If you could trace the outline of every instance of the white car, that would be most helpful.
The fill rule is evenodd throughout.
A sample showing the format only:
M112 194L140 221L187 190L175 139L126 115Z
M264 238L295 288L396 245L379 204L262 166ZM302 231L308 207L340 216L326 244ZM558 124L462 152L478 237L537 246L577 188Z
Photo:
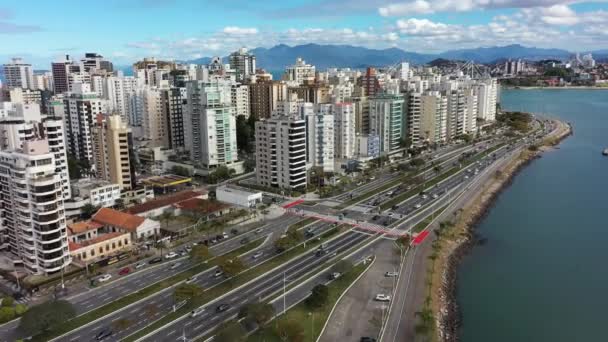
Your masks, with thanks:
M178 263L173 263L170 267L171 270L174 270L178 268L181 264L182 263L176 262Z
M188 284L190 284L196 281L197 280L197 276L196 275L191 277L190 277L186 279L185 283Z
M113 276L109 274L105 274L96 279L100 282L104 282L109 281L112 277Z
M466 179L469 179L469 176L467 175L466 174L464 178Z
M376 302L377 301L388 302L391 300L391 296L389 295L381 294L377 294L375 297Z
M262 250L257 252L252 255L253 260L254 259L256 259L262 256L263 254Z
M202 307L200 307L196 309L191 312L190 317L192 317L192 318L197 316L206 310Z
M139 269L145 267L146 263L144 262L138 262L135 266L134 265L135 269Z
M229 235L225 232L222 233L223 238L229 238Z
M422 197L421 197L423 200L428 198L428 196L426 195L422 195Z
M171 252L165 255L165 259L172 259L178 256L178 254L174 252Z
M419 203L415 205L416 210L417 209L421 208L422 205Z
M440 196L437 194L433 194L432 197L434 199L436 199Z
M394 277L398 276L398 272L386 272L385 275L385 277Z

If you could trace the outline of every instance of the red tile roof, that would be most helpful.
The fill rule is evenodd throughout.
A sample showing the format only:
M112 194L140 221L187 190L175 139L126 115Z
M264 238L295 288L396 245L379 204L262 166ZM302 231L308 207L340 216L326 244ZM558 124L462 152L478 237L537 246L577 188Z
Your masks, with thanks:
M128 208L125 212L132 214L138 214L146 212L152 210L175 204L189 199L201 196L204 194L203 192L187 190L170 195L168 195Z
M67 226L69 235L75 235L86 232L87 231L94 230L102 227L103 225L97 222L95 222L91 220L86 220L88 221L83 221L77 222L70 224Z
M145 220L145 218L108 208L101 208L94 216L93 214L92 220L105 225L109 225L117 227L127 231L134 232Z

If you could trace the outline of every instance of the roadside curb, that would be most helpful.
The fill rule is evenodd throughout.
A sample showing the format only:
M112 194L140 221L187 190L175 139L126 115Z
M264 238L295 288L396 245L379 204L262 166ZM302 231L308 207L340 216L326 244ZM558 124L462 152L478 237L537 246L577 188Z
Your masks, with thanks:
M342 299L351 288L353 286L358 282L361 277L367 273L367 272L375 262L377 258L374 256L373 260L361 274L347 287L337 300L333 307L332 308L322 329L319 334L319 335L315 341L318 342L323 334L336 308Z

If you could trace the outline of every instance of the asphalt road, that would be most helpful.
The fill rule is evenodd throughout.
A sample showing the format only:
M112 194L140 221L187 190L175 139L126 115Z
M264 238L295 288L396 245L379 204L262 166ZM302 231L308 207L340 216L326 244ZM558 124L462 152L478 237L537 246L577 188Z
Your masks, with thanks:
M109 341L127 336L145 327L153 321L162 317L173 310L174 301L172 296L174 286L153 294L128 308L107 315L93 323L83 326L53 341L77 341L88 338L94 338L99 331L109 327L117 320L125 319L130 322L129 327L121 332L114 335ZM243 245L239 241L246 236L251 240L272 234L270 241L277 239L290 225L302 220L298 217L285 215L262 228L262 232L258 234L254 231L240 235L233 239L226 242L227 246L223 247L228 252L228 244L232 244L233 250ZM205 290L222 283L227 279L223 276L214 276L218 267L213 267L198 274L194 283L201 286ZM263 252L262 256L255 259L251 257L252 251L244 254L241 258L246 267L252 267L263 262L274 255L274 244L266 243L255 250ZM175 274L179 273L171 269L172 262L159 267L157 272L161 274ZM187 258L175 262L181 262L184 266L183 271L192 265ZM93 297L92 301L99 302L98 297ZM110 301L101 301L102 306ZM133 291L144 287L136 287Z
M158 330L154 333L141 340L146 341L166 341L173 340L180 336L184 335L189 339L203 336L211 331L221 323L236 316L241 306L251 302L255 302L268 297L284 288L283 279L292 282L318 267L333 257L333 253L341 253L364 241L370 236L353 231L350 231L337 237L326 243L326 249L327 253L321 256L316 256L316 249L312 250L281 265L259 277L203 306L206 311L195 317L188 315L177 321ZM217 307L223 304L229 304L229 309L218 313Z

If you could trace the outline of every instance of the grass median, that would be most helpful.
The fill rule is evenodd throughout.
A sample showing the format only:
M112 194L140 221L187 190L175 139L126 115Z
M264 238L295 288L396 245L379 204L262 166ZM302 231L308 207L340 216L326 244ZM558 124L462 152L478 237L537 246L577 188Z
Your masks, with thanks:
M287 311L284 317L280 316L276 320L286 320L297 326L301 332L301 341L316 341L323 328L325 322L329 319L332 309L340 297L355 280L368 268L371 263L364 264L360 263L336 280L327 285L328 291L327 301L320 308L310 309L303 301ZM274 324L277 322L273 321L251 335L247 339L248 342L281 342L285 340L281 338L280 324Z
M125 341L134 341L189 313L191 311L236 288L250 281L284 263L311 250L318 245L335 235L340 231L339 227L335 227L320 235L319 238L307 243L307 248L304 248L302 244L296 247L274 257L265 262L247 270L214 287L207 289L202 296L196 298L175 312L171 313L133 334L122 340Z
M482 158L492 153L506 144L500 144L487 151L480 153L476 155L460 167L455 167L451 168L447 171L435 177L429 181L422 185L420 185L409 191L395 197L381 204L380 207L382 210L386 210L419 193L425 189L438 183L444 180L462 170L468 167Z
M157 283L148 286L142 289L103 306L76 317L53 329L33 337L33 341L47 341L62 335L89 323L97 319L110 314L131 304L157 293L209 268L215 266L214 259L210 259L207 263L200 263L185 271ZM227 254L226 257L234 257L247 252L257 247L263 243L264 239L258 239Z
M422 231L430 225L434 219L440 215L448 206L448 205L445 206L437 210L430 215L428 216L422 221L415 225L412 229L412 233L418 233Z

